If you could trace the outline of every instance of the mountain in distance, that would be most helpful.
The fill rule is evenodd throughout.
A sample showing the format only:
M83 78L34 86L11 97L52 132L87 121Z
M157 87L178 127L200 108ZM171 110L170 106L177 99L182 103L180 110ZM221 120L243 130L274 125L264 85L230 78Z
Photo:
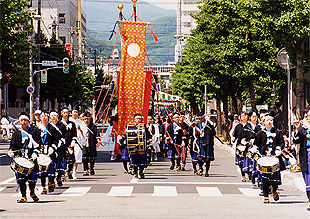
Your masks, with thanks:
M176 39L172 36L176 34L176 11L172 10L166 10L156 6L144 2L144 4L137 4L137 13L139 18L145 22L151 22L151 28L157 30L154 32L158 39L156 43L151 34L147 33L151 31L147 27L146 42L146 51L151 61L152 65L166 65L168 61L174 61L174 47L176 43ZM118 20L119 9L117 7L120 1L118 3L104 2L96 1L98 2L82 1L83 5L82 6L87 18L87 33L88 37L87 46L87 56L92 57L92 53L96 48L100 57L109 57L112 52L117 34L114 34L113 39L109 40L110 35L116 20ZM132 12L132 2L130 1L131 4L124 4L123 14L127 20L130 17ZM115 47L121 52L121 36L119 36ZM116 26L116 31L118 30L118 26Z
M123 14L126 19L129 19L132 14L133 8L133 3L128 0L127 2L123 1L117 1L116 0L114 4L113 1L88 0L84 0L82 3L82 8L86 15L87 25L87 29L91 30L102 31L110 31L113 27L116 20L119 20L119 11L118 6L120 2L124 5ZM137 15L142 21L147 22L155 20L162 17L176 17L176 10L167 10L151 4L149 4L141 0L137 2Z

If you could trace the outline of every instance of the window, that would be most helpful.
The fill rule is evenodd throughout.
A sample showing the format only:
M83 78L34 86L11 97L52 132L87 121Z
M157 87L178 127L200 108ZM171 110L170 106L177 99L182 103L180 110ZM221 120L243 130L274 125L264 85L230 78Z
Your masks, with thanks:
M66 19L65 13L59 13L59 23L65 23L65 19Z
M191 27L191 22L182 22L182 27Z
M194 14L194 15L198 13L200 11L182 11L182 15L185 16L192 14Z
M185 4L196 4L197 0L183 0L181 1Z

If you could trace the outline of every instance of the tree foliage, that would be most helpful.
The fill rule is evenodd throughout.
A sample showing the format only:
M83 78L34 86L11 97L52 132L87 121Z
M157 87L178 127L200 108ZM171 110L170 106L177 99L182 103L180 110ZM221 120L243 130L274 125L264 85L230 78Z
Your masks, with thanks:
M47 79L47 84L41 84L41 96L43 100L50 100L53 104L57 98L57 102L75 105L91 105L92 100L94 92L93 88L95 83L95 79L90 71L87 71L86 68L79 63L73 63L73 59L70 59L69 73L65 74L62 69L54 69L48 70ZM53 60L58 62L62 62L63 58L68 57L68 53L64 50L64 45L57 44L57 42L52 38L50 42L51 46L41 48L41 60Z
M1 67L3 75L2 84L8 83L19 86L29 84L29 68L31 42L30 36L32 35L32 29L31 20L32 12L27 9L31 1L29 0L0 0L0 8L1 18L0 25L1 30L0 34L1 40Z
M208 97L214 97L226 103L231 96L230 108L232 112L240 112L242 103L249 97L252 101L252 109L256 103L263 104L274 104L280 101L285 89L286 72L278 66L276 56L281 46L296 43L291 43L309 39L309 26L308 17L309 7L304 0L269 1L265 0L258 1L252 0L201 0L199 6L201 11L193 16L197 24L196 28L192 30L191 35L187 42L187 47L184 53L181 63L176 66L176 71L173 77L174 91L192 103L192 109L198 109L196 105L200 103L203 92L202 85L208 85ZM294 24L299 27L291 27L289 36L285 35L285 26Z

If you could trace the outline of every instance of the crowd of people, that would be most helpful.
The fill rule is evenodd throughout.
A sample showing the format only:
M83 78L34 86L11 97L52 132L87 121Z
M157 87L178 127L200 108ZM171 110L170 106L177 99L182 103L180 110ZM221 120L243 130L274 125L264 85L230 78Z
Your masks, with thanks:
M76 173L78 164L83 162L84 176L95 174L94 166L97 155L97 128L94 124L91 117L91 113L87 112L83 113L79 118L78 110L72 110L72 115L69 119L69 108L63 107L60 115L56 109L48 111L35 110L35 121L30 121L29 117L26 112L19 115L19 121L22 127L13 133L8 153L8 156L12 158L11 168L15 171L16 180L21 192L21 198L17 200L18 204L27 202L26 190L26 183L28 182L31 197L35 203L40 200L35 193L36 182L39 177L43 189L41 195L54 192L55 184L61 187L66 180L67 177L73 180L77 180Z
M154 162L161 156L170 160L170 170L178 172L185 171L187 154L191 157L192 167L194 175L209 177L211 162L215 160L214 149L214 141L216 124L209 115L198 113L194 117L190 114L182 115L170 113L166 116L156 115L149 115L145 125L143 114L134 114L134 123L126 125L125 133L121 136L118 132L117 115L110 118L109 126L99 143L97 137L97 128L91 118L91 113L85 112L79 116L78 110L72 110L70 119L68 108L64 107L61 111L61 119L57 110L35 111L35 121L30 122L27 113L21 113L19 117L21 128L13 133L8 154L13 160L11 167L16 171L16 179L22 195L21 199L17 200L18 203L27 202L26 191L26 182L29 182L30 195L36 203L39 200L35 193L35 186L37 178L41 178L41 184L43 188L42 195L53 192L56 184L62 186L67 177L73 180L77 179L76 172L79 163L83 163L84 175L95 175L94 167L97 154L97 143L108 146L111 156L111 161L118 160L123 161L124 173L131 174L136 178L144 178L146 168ZM263 203L270 203L269 194L271 194L275 202L279 200L278 186L281 185L281 171L294 164L299 162L306 186L307 196L309 200L307 209L310 210L310 175L309 171L310 161L310 111L306 112L304 118L292 122L294 128L292 133L293 147L289 143L289 138L279 131L274 123L274 116L269 113L259 113L255 111L242 113L234 119L229 133L232 145L235 151L235 163L240 169L242 182L251 181L253 189L261 189L261 196L263 196ZM48 180L48 186L46 189L46 180ZM22 165L22 170L18 169Z

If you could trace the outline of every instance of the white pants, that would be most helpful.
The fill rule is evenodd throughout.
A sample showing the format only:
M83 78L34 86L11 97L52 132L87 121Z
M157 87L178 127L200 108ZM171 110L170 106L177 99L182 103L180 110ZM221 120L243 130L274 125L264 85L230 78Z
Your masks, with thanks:
M82 158L83 152L79 145L77 144L75 144L74 148L75 162L76 163L82 163Z
M151 145L153 146L155 153L161 152L160 151L160 147L158 142L156 142Z

